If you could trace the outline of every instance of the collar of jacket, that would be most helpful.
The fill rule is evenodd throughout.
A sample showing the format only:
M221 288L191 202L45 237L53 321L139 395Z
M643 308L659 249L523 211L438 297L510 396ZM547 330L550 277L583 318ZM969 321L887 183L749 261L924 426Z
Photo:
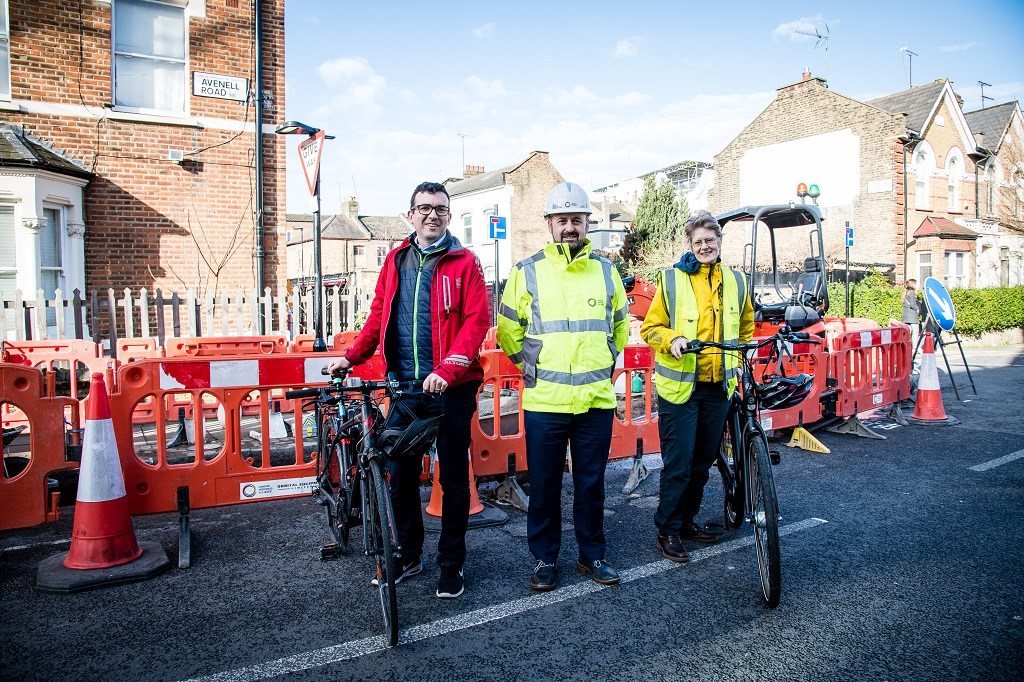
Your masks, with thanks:
M426 255L433 253L436 249L440 249L443 241L447 246L446 252L450 253L464 250L463 246L456 236L449 230L437 242L426 250L420 249L415 239L415 232L409 235L397 248L402 249L411 247Z
M592 251L592 245L590 241L585 239L581 248L575 257L572 256L569 247L564 243L550 243L546 245L544 251L547 257L555 259L558 262L566 266L572 266L578 263L585 263Z

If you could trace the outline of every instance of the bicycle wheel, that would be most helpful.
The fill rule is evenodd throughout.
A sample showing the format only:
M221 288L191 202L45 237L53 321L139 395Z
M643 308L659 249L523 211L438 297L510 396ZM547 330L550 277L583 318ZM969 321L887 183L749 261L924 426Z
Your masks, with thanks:
M762 435L758 434L749 441L747 462L749 469L751 520L754 527L756 549L763 596L768 606L773 609L779 604L781 593L780 551L778 527L778 504L767 444Z
M375 556L377 585L383 613L386 634L390 646L396 646L398 638L397 596L395 590L394 548L397 544L389 491L382 470L382 463L373 458L368 465L369 473L366 504L367 514L366 522L369 533L367 550Z
M329 473L335 488L334 500L335 504L333 510L328 506L328 521L331 528L331 533L335 540L343 546L347 547L350 535L350 529L352 525L350 515L351 501L351 491L349 486L348 465L350 458L348 452L351 446L343 439L337 438L332 441L330 451Z
M740 464L742 455L736 446L734 423L734 418L729 418L726 422L719 453L716 463L722 479L723 495L723 526L727 532L741 527L743 521L743 487Z

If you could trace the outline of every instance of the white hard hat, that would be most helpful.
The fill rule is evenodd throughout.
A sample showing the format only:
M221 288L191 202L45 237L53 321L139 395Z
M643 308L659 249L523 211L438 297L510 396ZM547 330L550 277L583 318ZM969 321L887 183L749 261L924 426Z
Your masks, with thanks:
M592 213L588 197L585 191L578 185L570 183L560 183L550 190L546 198L544 218L555 214L574 213L583 213L588 215Z

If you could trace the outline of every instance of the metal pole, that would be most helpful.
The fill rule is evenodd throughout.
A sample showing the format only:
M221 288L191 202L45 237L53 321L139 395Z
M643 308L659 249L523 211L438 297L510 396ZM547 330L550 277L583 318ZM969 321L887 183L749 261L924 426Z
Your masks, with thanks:
M261 56L262 30L260 0L254 0L253 6L254 16L255 68L254 78L255 82L255 168L256 208L255 256L256 260L256 283L259 297L264 296L265 280L265 254L264 243L265 237L263 175L263 148L262 133L263 119L262 60ZM264 307L260 305L258 326L260 334L264 333L269 323L264 317Z
M499 283L499 241L495 234L494 245L494 277L492 291L493 317L493 324L497 325L499 305L499 293L498 289Z
M315 340L313 346L313 352L326 352L327 348L323 333L322 304L322 269L321 246L321 211L320 188L320 175L318 169L315 187L316 210L314 214L314 256L315 279L314 304L315 308L314 315Z
M845 277L845 317L850 317L851 313L850 282L850 248L847 241L846 252ZM849 229L849 221L846 221L846 228Z

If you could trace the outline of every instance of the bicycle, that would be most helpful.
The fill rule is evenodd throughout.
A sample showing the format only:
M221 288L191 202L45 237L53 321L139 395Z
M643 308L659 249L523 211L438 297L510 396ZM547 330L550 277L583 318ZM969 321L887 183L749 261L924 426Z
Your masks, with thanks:
M402 395L413 392L418 382L399 382L392 379L369 381L341 374L333 376L327 386L289 391L284 394L289 400L312 398L303 408L313 405L316 413L317 439L316 480L312 495L315 502L325 507L329 531L333 541L321 546L320 560L335 559L343 553L349 542L351 528L362 525L364 554L375 558L375 581L380 598L388 644L393 647L398 641L398 621L395 562L401 551L397 536L388 482L387 459L392 458L422 456L436 437L440 417L414 420L404 428L388 428L381 405L386 397L394 409L402 409Z
M739 388L732 397L716 465L720 473L724 490L723 525L727 531L738 529L746 520L753 528L763 597L770 608L778 607L781 595L781 575L778 524L779 520L777 495L771 466L779 462L778 452L769 449L768 439L759 419L760 409L781 409L794 406L808 396L814 378L808 374L786 377L781 360L788 353L786 343L821 343L806 332L792 332L783 324L775 335L759 340L743 344L693 340L683 353L702 351L706 347L739 354L742 369ZM772 344L766 363L777 361L777 374L767 375L762 383L756 383L749 353Z

